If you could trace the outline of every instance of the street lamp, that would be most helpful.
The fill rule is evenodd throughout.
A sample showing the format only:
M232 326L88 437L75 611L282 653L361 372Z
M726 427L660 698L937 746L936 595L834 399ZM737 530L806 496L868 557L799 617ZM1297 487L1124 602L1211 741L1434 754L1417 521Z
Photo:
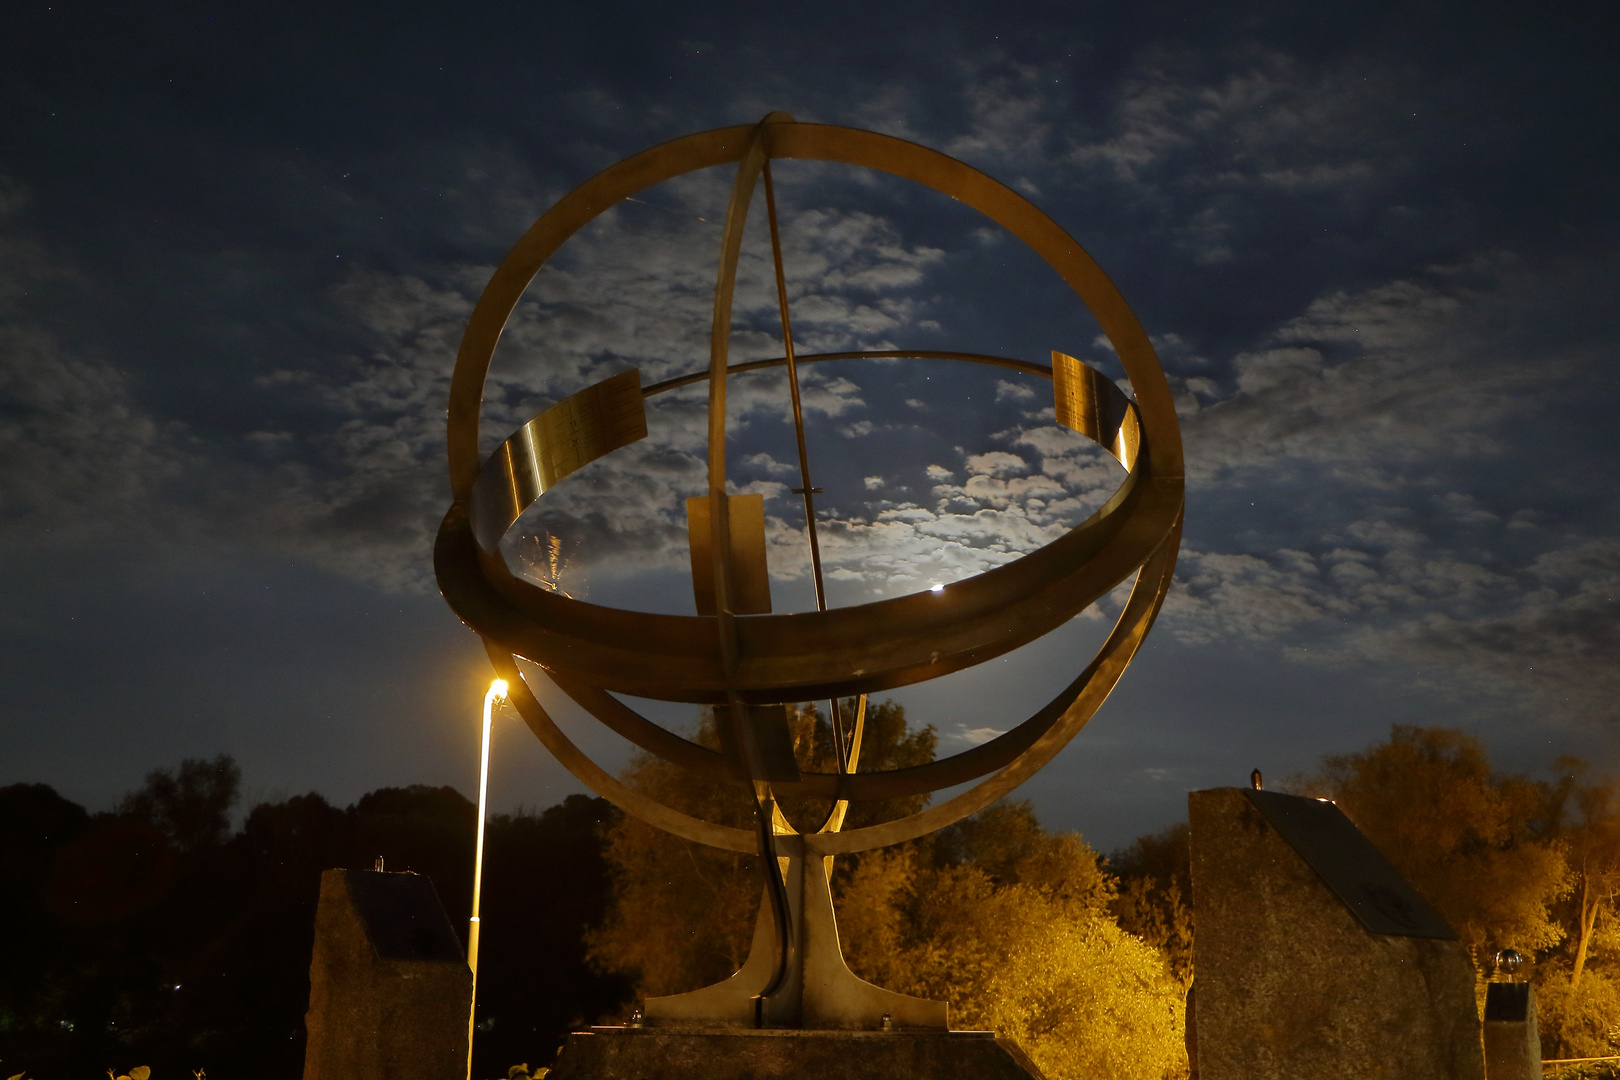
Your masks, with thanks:
M468 945L468 962L472 975L472 992L469 1010L467 1080L472 1078L472 1050L475 1027L480 915L481 881L487 801L487 786L493 709L496 703L507 698L508 686L504 680L496 679L491 684L484 698L482 720L482 737L474 877Z

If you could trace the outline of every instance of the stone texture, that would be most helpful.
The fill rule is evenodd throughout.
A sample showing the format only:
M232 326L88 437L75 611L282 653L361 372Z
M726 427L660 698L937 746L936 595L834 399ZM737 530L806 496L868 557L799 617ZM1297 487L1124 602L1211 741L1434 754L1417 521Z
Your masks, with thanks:
M311 973L304 1080L457 1080L466 1074L472 977L458 941L429 878L411 874L331 870L322 874Z
M1483 1037L1487 1080L1541 1080L1543 1073L1538 1019L1533 987L1527 983L1496 983L1487 986Z
M976 1080L1041 1080L1041 1074L1013 1043L986 1032L889 1032L643 1028L597 1028L570 1035L548 1080L925 1080L966 1077Z
M1240 789L1228 788L1190 793L1192 891L1195 925L1197 1075L1202 1080L1376 1080L1484 1080L1484 1066L1472 968L1461 946L1453 941L1370 933L1265 819Z

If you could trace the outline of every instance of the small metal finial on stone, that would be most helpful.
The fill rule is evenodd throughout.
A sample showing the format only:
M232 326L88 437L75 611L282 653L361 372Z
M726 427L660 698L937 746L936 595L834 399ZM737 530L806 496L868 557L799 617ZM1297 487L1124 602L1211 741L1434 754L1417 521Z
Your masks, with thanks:
M1250 782L1252 790L1262 790L1262 774L1260 769L1256 768L1250 773Z
M635 1008L629 1016L628 1026L634 1028L638 1028L643 1026L643 1011L639 1008Z
M888 1013L884 1013L881 1018L880 1025L881 1030L886 1031L891 1031L893 1027L892 1015Z
M1511 948L1506 948L1496 953L1495 959L1498 972L1511 982L1515 981L1516 975L1524 963L1524 956L1516 950Z

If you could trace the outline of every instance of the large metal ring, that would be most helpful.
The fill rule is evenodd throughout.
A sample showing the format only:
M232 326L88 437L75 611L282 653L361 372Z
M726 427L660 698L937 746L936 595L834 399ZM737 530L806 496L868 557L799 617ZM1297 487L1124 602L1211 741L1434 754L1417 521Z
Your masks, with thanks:
M674 736L631 711L612 692L672 701L720 703L731 695L759 704L866 693L915 683L984 662L1034 640L1062 624L1140 568L1136 586L1109 640L1077 679L1034 717L982 746L914 769L849 775L806 773L797 784L777 784L782 792L877 800L936 790L995 773L973 790L902 822L814 838L827 852L864 850L938 828L992 801L1043 766L1082 726L1116 684L1154 619L1173 575L1184 496L1182 453L1173 402L1150 342L1121 295L1079 244L1022 196L959 161L912 143L866 131L768 118L766 122L691 135L634 155L583 183L538 220L502 262L478 302L457 357L449 414L449 454L454 503L441 526L434 556L441 589L457 614L482 635L498 669L516 685L518 655L539 664L561 687L611 728L677 764L721 775L720 755ZM481 472L476 438L483 384L500 333L530 279L572 234L623 198L684 173L741 160L763 146L765 157L835 161L873 168L915 181L973 206L1033 248L1073 288L1103 328L1125 369L1136 401L1129 408L1139 436L1124 484L1102 509L1058 540L1003 566L932 592L821 612L738 617L739 660L723 663L712 616L655 615L603 607L559 596L514 577L498 553L499 535L477 535L475 497ZM572 747L524 685L514 700L542 741L592 789L677 835L738 850L755 851L753 833L701 823L629 792ZM938 356L1039 369L1019 361L934 352Z

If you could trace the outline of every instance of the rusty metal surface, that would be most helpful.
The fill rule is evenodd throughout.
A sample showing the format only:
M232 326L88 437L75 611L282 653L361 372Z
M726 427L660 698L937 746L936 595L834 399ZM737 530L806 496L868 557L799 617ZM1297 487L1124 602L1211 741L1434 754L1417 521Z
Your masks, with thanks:
M467 326L453 376L447 431L453 502L435 541L435 572L451 609L479 634L524 720L552 753L588 787L661 829L688 840L763 856L767 904L748 977L661 1002L670 1016L752 1014L786 1024L835 1013L838 993L879 1002L887 991L850 991L829 918L816 920L826 875L807 872L807 861L898 843L952 823L1000 798L1052 760L1101 706L1149 632L1173 578L1184 503L1182 448L1171 394L1146 334L1118 291L1077 242L1021 195L965 164L916 144L871 132L795 121L781 112L759 122L675 139L613 165L565 196L529 229L493 274ZM993 365L1052 379L1057 420L1107 449L1128 471L1118 490L1098 511L1056 540L1007 564L933 591L837 609L826 604L798 377L799 364L899 357ZM969 205L1016 236L1051 266L1097 319L1125 370L1134 401L1101 373L1056 350L1050 367L1014 358L940 350L795 353L770 161L789 158L841 162L906 178ZM477 459L482 386L503 327L532 277L568 238L604 211L644 188L700 169L734 166L716 279L708 368L642 388L633 370L585 389L521 427L486 463ZM648 434L642 398L703 382L708 392L707 492L687 502L696 616L659 615L588 604L517 578L500 555L500 537L546 490L586 463ZM907 769L858 772L867 693L918 683L993 659L1049 633L1134 575L1131 595L1106 642L1047 706L995 739L950 757ZM771 615L762 498L726 493L726 392L730 374L786 367L818 610ZM590 714L646 751L719 782L745 784L756 808L753 830L700 821L628 788L587 758L558 728L529 687L518 658L526 659ZM782 357L732 365L728 349L738 260L753 193L763 184L783 339ZM831 704L838 772L808 772L795 761L783 706L819 699ZM714 706L720 752L684 740L635 712L615 694ZM975 781L970 789L907 818L846 832L841 829L849 802L924 794ZM833 805L819 832L796 836L775 802L788 795L828 797ZM789 882L814 882L816 897L798 900ZM852 725L845 729L839 698L855 698Z

